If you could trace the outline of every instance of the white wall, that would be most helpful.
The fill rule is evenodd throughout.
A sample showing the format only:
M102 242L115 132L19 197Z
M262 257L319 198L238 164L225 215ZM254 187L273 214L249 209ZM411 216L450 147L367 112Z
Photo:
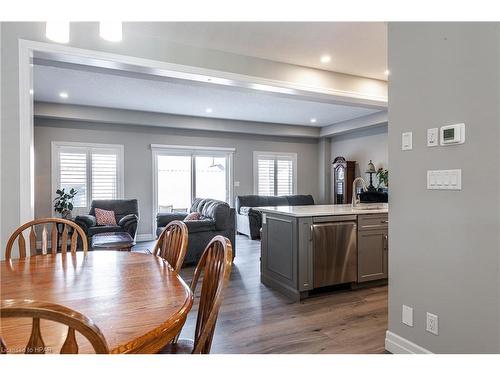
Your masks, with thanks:
M234 188L234 195L253 194L253 151L293 152L298 154L297 177L298 194L311 194L318 200L318 139L262 136L230 133L193 131L167 128L110 124L101 124L84 122L43 119L35 119L35 217L51 216L51 141L70 141L96 143L124 144L124 166L125 198L138 198L141 217L141 221L138 230L138 234L151 234L152 222L152 156L150 144L159 144L222 147L236 147L234 157L234 180L240 182L240 186Z
M390 224L389 229L389 331L406 340L435 353L500 353L499 281L500 221L500 126L500 23L390 23L389 28L389 65L391 72L389 87ZM466 142L462 145L427 148L425 142L427 129L460 122L466 123ZM462 191L426 190L426 170L462 168ZM439 335L433 335L425 330L426 311L439 315ZM401 323L401 304L413 306L414 326L410 327ZM413 131L413 151L401 151L401 133Z
M387 124L384 125L340 135L331 138L331 162L338 156L342 156L351 161L356 161L356 176L360 176L368 180L369 176L365 171L371 159L378 170L379 167L388 168L388 129ZM377 182L376 175L373 175L373 184L377 188Z

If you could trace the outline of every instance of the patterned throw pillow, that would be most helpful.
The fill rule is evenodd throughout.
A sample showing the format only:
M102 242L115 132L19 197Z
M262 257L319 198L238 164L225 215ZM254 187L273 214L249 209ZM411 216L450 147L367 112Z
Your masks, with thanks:
M185 217L183 221L191 221L200 220L202 217L200 213L196 212L192 212Z
M95 213L96 221L97 225L111 226L115 226L117 225L114 211L110 211L97 208L95 208Z

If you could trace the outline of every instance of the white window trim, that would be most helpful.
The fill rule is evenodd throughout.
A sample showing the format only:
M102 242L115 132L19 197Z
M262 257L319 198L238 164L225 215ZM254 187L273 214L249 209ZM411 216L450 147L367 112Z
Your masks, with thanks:
M226 183L228 187L228 203L232 208L234 205L234 154L237 150L234 148L214 147L192 146L170 145L151 144L152 156L152 174L153 180L152 193L153 191L152 200L153 215L152 218L152 234L155 239L156 237L156 219L158 204L157 191L158 193L157 162L157 156L160 155L176 155L175 154L188 156L199 155L218 155L227 157L228 163L228 172L226 175ZM192 194L194 194L194 186L192 186Z
M274 157L283 157L288 158L292 160L292 190L293 188L292 194L297 194L297 153L274 152L264 151L253 151L253 172L254 190L254 194L258 196L258 158L267 156Z
M97 149L101 148L106 150L115 149L118 151L118 179L117 183L118 189L117 199L124 199L124 146L120 144L111 144L89 143L76 142L56 141L51 141L51 185L52 189L51 193L52 201L56 198L56 191L59 185L59 167L57 164L58 159L57 152L60 147L71 147L90 148ZM91 171L87 167L87 184L91 185L90 175ZM86 199L88 206L91 202L91 196L88 195ZM90 194L91 188L86 190L89 195ZM55 216L55 212L51 208L52 215Z

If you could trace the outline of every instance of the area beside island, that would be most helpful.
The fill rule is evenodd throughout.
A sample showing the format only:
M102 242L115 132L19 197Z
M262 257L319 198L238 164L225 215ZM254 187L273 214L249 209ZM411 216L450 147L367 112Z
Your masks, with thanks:
M283 293L292 299L297 301L308 297L311 291L330 286L343 284L357 286L366 282L387 279L388 225L388 204L378 204L362 209L355 209L350 205L327 205L264 207L257 208L262 214L261 257L261 282Z

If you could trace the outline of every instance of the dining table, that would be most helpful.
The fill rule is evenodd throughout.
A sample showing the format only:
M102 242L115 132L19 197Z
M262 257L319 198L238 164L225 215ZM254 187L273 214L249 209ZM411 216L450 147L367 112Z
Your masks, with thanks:
M161 258L150 254L131 252L107 251L90 251L86 253L80 251L75 253L39 255L20 259L5 260L0 262L0 295L2 300L35 300L63 305L83 314L93 321L101 330L106 340L111 353L155 353L171 341L181 330L193 303L193 294L188 286L166 261ZM31 318L1 318L0 333L8 347L25 347L29 340L31 329ZM47 321L41 321L41 332L47 351L57 353L66 336L67 328L61 324ZM92 345L82 336L78 334L77 339L80 353L93 353Z

